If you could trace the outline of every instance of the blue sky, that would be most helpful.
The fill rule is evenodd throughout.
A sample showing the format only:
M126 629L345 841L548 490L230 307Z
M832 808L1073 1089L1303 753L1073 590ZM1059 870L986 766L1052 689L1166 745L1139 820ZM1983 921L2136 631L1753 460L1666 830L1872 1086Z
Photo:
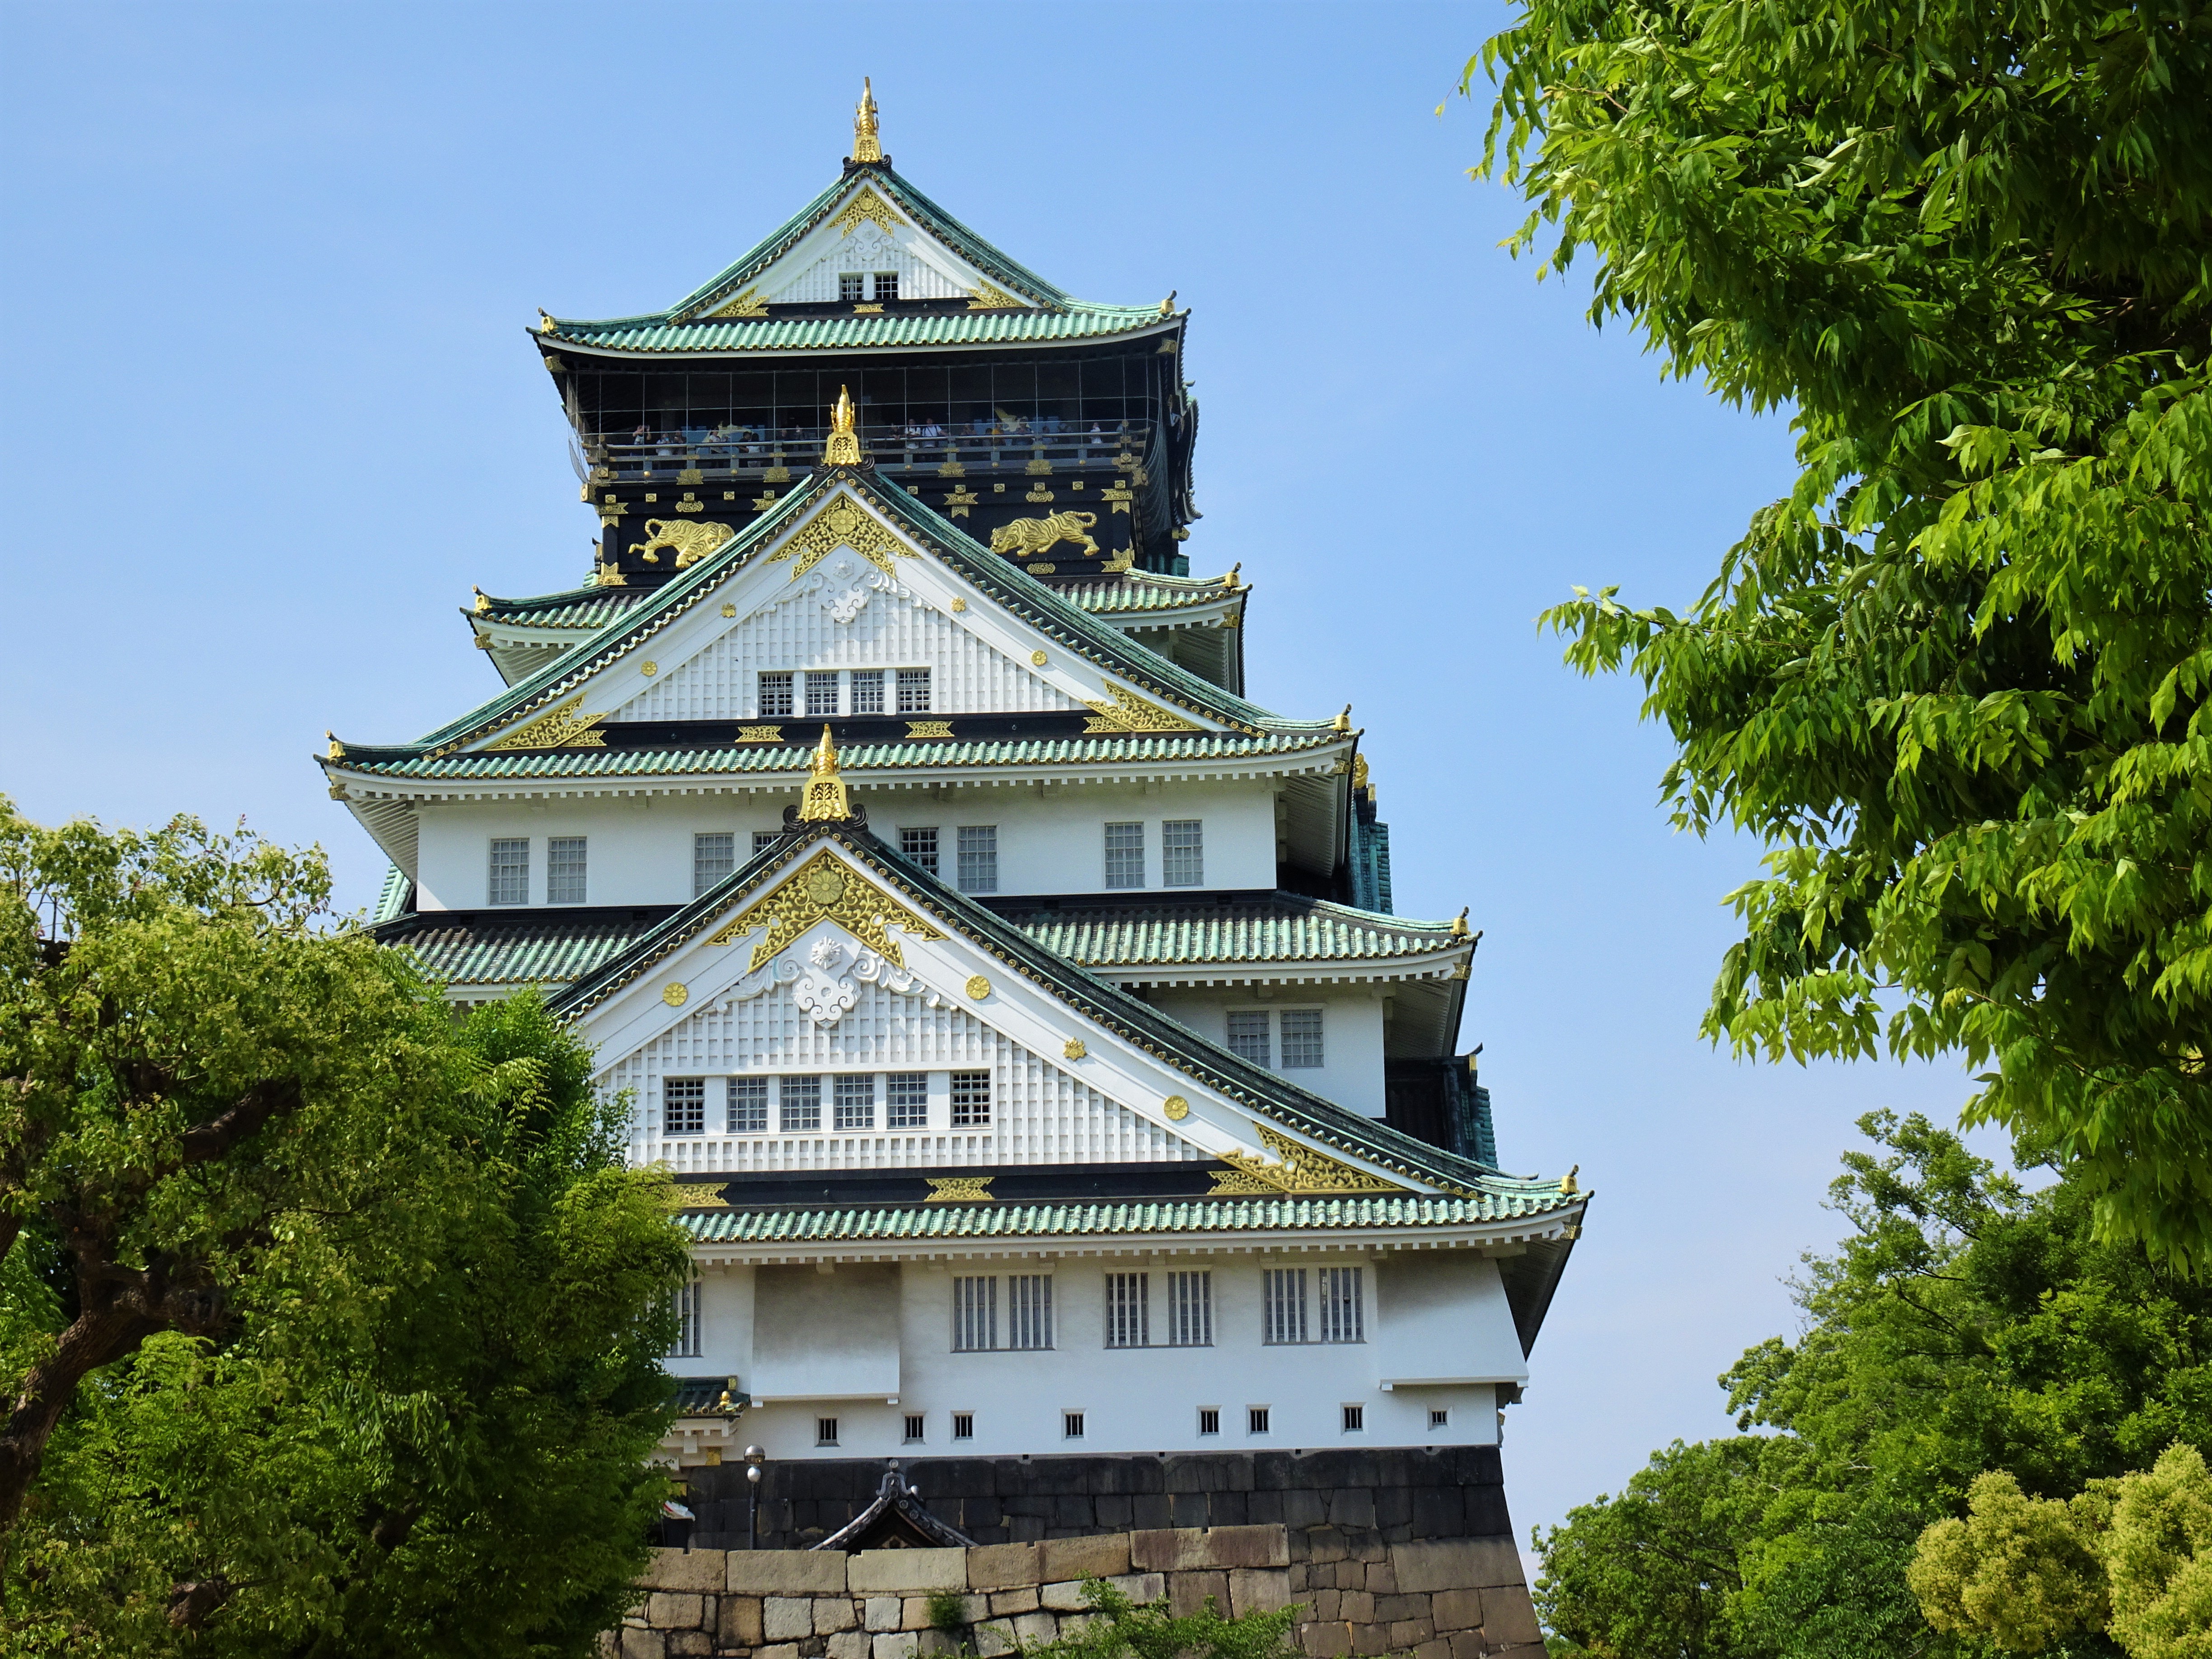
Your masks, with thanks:
M1820 1201L1856 1115L1881 1106L1950 1118L1969 1086L1957 1068L1748 1066L1711 1052L1695 1028L1729 924L1720 896L1755 869L1755 848L1675 836L1656 802L1667 745L1638 720L1634 685L1576 678L1532 619L1577 582L1677 605L1693 599L1753 508L1786 487L1790 434L1660 375L1626 330L1583 320L1584 273L1542 283L1496 246L1521 211L1498 187L1469 182L1483 111L1447 95L1462 62L1508 15L1491 4L637 5L15 5L0 10L4 137L7 515L0 786L35 817L145 823L182 810L330 848L347 908L370 902L384 865L312 765L325 726L361 742L414 738L496 688L456 610L471 594L550 592L582 578L596 522L578 502L557 406L524 331L538 307L581 318L659 309L719 268L835 177L862 74L873 76L886 147L903 174L1014 256L1083 297L1192 306L1189 362L1203 410L1193 569L1253 582L1249 672L1258 701L1307 717L1352 702L1394 839L1398 909L1482 927L1465 1041L1480 1042L1509 1169L1581 1173L1599 1195L1506 1431L1508 1491L1521 1531L1623 1481L1656 1445L1728 1431L1716 1377L1748 1343L1796 1327L1783 1277L1839 1230Z

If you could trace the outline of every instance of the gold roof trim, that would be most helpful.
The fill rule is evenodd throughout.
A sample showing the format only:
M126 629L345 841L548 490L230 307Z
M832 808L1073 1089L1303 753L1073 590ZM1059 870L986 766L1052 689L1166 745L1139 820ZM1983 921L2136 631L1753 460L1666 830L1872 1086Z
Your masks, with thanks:
M1406 1191L1405 1188L1340 1161L1266 1127L1254 1126L1263 1144L1276 1155L1278 1162L1227 1150L1218 1155L1233 1168L1231 1172L1218 1175L1208 1195L1310 1194Z
M593 728L608 716L605 712L587 714L580 712L585 698L580 695L535 720L519 726L486 747L486 752L542 748L605 747L604 735Z
M708 945L729 945L763 927L767 935L752 952L747 972L757 970L810 928L822 921L833 922L894 966L904 967L901 948L886 930L893 927L917 939L938 941L946 935L879 889L856 869L824 848L791 873L774 891L742 912L707 939Z
M854 149L850 159L856 162L882 162L884 159L880 142L878 107L872 97L871 79L865 77L863 96L855 110Z

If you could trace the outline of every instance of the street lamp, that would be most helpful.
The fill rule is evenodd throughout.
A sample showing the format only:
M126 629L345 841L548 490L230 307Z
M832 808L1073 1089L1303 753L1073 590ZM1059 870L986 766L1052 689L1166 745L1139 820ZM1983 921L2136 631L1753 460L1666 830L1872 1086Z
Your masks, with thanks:
M746 1473L749 1492L748 1548L757 1549L757 1521L760 1490L765 1452L760 1445L747 1445L744 1455L747 1465Z

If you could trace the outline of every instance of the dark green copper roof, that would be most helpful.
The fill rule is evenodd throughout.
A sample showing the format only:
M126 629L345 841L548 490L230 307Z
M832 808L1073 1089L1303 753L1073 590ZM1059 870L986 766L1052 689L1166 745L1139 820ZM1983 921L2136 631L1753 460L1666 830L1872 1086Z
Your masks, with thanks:
M452 987L537 984L563 986L603 966L647 933L669 908L662 906L612 915L602 911L516 910L507 914L418 912L379 926L379 941L409 951L427 975Z
M595 630L618 618L648 595L646 589L592 586L546 595L516 599L486 598L484 608L465 612L483 621L529 628Z
M1085 967L1113 970L1140 966L1221 963L1280 963L1391 958L1450 951L1470 942L1448 921L1424 922L1372 913L1285 892L1262 895L1090 904L1076 898L1050 907L998 901L989 906L1045 949Z

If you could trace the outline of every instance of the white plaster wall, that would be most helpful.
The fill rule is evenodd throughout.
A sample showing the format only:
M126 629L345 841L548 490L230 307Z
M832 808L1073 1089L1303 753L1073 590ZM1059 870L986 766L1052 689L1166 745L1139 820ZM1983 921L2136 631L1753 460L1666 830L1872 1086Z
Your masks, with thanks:
M702 1323L701 1354L696 1357L670 1357L664 1364L672 1375L688 1376L715 1376L740 1377L740 1391L755 1372L755 1269L749 1265L708 1267L701 1272Z
M916 790L855 790L878 836L896 847L901 827L939 827L943 872L949 881L957 874L957 830L963 824L996 825L1000 895L1103 892L1105 823L1143 821L1146 827L1146 890L1170 896L1212 889L1267 889L1276 883L1272 793L1257 782L1185 785ZM587 904L612 906L679 903L692 898L694 835L709 831L733 832L738 861L750 857L753 832L781 829L782 806L799 799L796 778L790 796L700 794L523 802L425 803L420 812L417 906L422 909L479 909L488 902L489 843L494 838L526 836L532 841L532 904L544 904L547 838L580 835L587 837ZM1204 887L1165 889L1161 882L1160 823L1190 817L1204 821Z
M1271 1048L1280 1076L1350 1110L1376 1119L1386 1116L1382 1001L1379 990L1286 986L1269 988L1274 994L1262 1000L1254 988L1200 989L1158 988L1147 997L1154 1008L1218 1043L1227 1044L1227 1014L1230 1010L1321 1008L1323 1012L1323 1066L1317 1068L1280 1069L1279 1021L1270 1021Z
M1377 1315L1370 1332L1376 1340L1382 1380L1400 1389L1463 1382L1475 1378L1517 1380L1526 1376L1525 1366L1497 1262L1464 1252L1439 1252L1406 1256L1393 1263L1378 1285Z
M1383 1389L1376 1335L1376 1308L1396 1259L1298 1255L1295 1257L1159 1258L1141 1265L1152 1276L1153 1338L1163 1339L1167 1271L1198 1267L1212 1272L1215 1345L1208 1348L1107 1349L1103 1345L1106 1265L1094 1260L979 1264L969 1269L909 1262L903 1268L897 1404L884 1397L775 1404L748 1410L736 1433L775 1458L1139 1452L1496 1443L1495 1387L1488 1383ZM1367 1342L1270 1346L1261 1343L1261 1272L1267 1266L1363 1265L1367 1275ZM951 1352L952 1277L960 1271L1053 1273L1056 1348L1048 1352ZM1458 1316L1510 1350L1510 1376L1525 1375L1504 1304L1470 1294ZM1221 1433L1203 1437L1196 1431L1200 1407L1220 1412ZM817 1417L838 1418L837 1444L816 1444ZM1364 1407L1364 1429L1346 1433L1340 1409L1348 1403ZM974 1438L951 1439L953 1413L973 1413ZM1249 1407L1269 1407L1269 1433L1248 1432ZM1064 1436L1063 1413L1082 1411L1085 1432L1079 1440ZM905 1414L924 1417L921 1446L903 1440ZM1444 1427L1431 1426L1431 1411L1448 1412ZM1138 1262L1115 1261L1115 1271L1137 1271Z

